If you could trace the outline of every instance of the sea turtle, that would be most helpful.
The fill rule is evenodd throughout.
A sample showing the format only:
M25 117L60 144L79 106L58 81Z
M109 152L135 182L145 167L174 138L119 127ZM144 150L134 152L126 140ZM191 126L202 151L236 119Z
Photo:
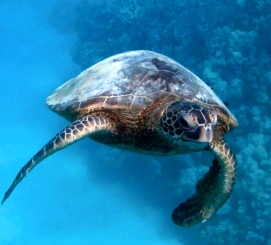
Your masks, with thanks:
M98 63L87 69L55 90L47 99L46 104L52 110L72 122L47 143L20 171L12 184L5 194L2 203L7 199L20 181L40 162L55 152L64 148L78 140L88 137L98 142L117 148L146 154L162 156L208 150L214 153L215 159L209 171L197 184L195 192L192 197L175 209L172 214L172 219L176 224L187 227L206 221L216 213L229 197L235 183L236 158L222 139L224 134L238 125L237 121L224 104L206 84L191 72L175 61L163 55L154 52L141 50L127 52L110 57Z

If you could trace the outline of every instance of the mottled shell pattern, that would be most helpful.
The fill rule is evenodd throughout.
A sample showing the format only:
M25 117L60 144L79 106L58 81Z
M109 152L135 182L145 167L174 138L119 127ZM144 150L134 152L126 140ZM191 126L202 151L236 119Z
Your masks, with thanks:
M81 117L98 108L114 109L127 111L132 114L138 114L149 105L160 98L171 94L176 97L176 100L183 99L190 101L200 101L207 104L217 105L225 110L229 116L234 117L219 98L215 94L210 87L195 75L180 64L169 58L154 52L141 50L139 51L132 51L116 55L106 59L92 66L64 84L57 89L48 97L46 102L48 107L54 111L70 120Z

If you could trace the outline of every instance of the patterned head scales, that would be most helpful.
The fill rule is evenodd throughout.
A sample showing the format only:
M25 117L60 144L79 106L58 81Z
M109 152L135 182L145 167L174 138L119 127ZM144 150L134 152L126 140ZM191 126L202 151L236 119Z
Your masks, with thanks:
M185 142L190 141L204 143L211 142L213 134L212 131L212 127L216 124L217 120L217 116L216 112L198 104L193 102L184 102L176 101L171 104L165 111L162 116L161 121L162 130L165 135L170 138L177 138Z

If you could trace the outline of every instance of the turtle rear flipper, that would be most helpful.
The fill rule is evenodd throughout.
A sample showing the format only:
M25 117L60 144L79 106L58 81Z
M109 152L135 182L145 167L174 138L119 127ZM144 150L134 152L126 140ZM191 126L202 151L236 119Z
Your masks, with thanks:
M92 116L86 116L74 122L64 129L59 133L44 146L40 151L35 154L19 172L14 180L12 184L5 194L2 203L2 205L10 195L15 188L19 183L27 174L29 172L39 163L49 156L62 149L81 139L94 134L105 133L112 133L112 126L108 119L100 117Z
M235 179L235 172L237 163L236 158L224 142L213 142L210 144L210 148L214 153L217 158L213 160L213 164L210 169L208 173L197 183L196 190L195 194L185 202L180 204L172 213L172 218L173 222L180 226L189 227L194 225L198 223L204 222L215 214L222 205L226 202L230 195L234 185Z

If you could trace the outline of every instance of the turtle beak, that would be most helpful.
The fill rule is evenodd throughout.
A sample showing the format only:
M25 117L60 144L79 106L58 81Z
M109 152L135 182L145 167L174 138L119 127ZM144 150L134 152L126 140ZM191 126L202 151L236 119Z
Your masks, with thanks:
M188 131L183 134L182 138L186 141L190 141L202 143L211 143L213 139L213 131L212 124L208 124L210 123L204 125L200 125L195 131Z
M199 142L206 143L211 143L213 139L213 132L212 125L210 124L202 126L200 128Z

